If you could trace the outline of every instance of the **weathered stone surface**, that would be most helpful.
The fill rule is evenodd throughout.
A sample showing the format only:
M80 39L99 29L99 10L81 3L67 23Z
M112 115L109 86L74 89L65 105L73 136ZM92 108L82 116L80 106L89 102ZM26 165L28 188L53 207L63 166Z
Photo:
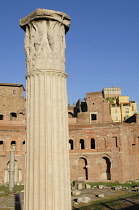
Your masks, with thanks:
M33 71L39 71L37 70L45 71L43 70L52 71L60 71L65 72L65 46L66 48L65 39L65 33L68 29L70 24L70 18L65 14L61 12L58 12L50 10L41 9L37 9L37 10L26 17L21 19L20 22L20 26L26 31L25 40L26 62L27 72L30 73Z
M91 201L90 197L79 197L78 199L77 197L77 202L80 203L87 203Z
M98 185L98 188L101 189L105 188L107 186L105 185Z
M77 185L77 189L83 189L83 187L82 183L78 183Z
M66 14L62 12L52 10L42 9L39 8L37 9L33 12L31 13L27 16L21 19L20 20L20 25L24 30L25 25L28 25L31 21L40 19L43 20L41 19L49 20L47 19L51 20L55 20L65 25L67 28L68 29L70 25L70 17Z
M122 186L114 186L116 187L112 187L112 189L117 190L121 190L122 188Z
M97 197L102 198L104 198L104 194L101 194L97 195Z
M85 184L85 186L87 189L91 189L91 186L89 184Z
M81 191L79 190L73 190L72 193L72 195L80 195L81 193Z
M49 10L39 9L19 21L20 25L25 31L25 45L27 69L27 73L26 77L27 81L27 148L26 171L25 204L25 210L37 210L39 209L44 210L48 209L51 210L56 208L58 210L71 210L71 203L70 180L69 165L68 142L68 127L67 104L66 79L67 75L65 73L65 33L69 26L70 20L68 16L63 13Z

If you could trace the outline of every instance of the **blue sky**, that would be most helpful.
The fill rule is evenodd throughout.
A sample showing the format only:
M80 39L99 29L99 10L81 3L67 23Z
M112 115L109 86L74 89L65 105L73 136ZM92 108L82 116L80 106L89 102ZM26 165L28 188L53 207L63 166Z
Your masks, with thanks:
M26 72L25 65L24 40L24 31L19 26L19 19L24 17L38 8L50 9L64 12L71 17L71 26L69 31L66 36L67 49L66 50L66 71L68 74L68 78L67 82L69 103L71 104L76 102L80 98L84 98L86 92L100 91L105 87L122 87L122 95L129 95L131 100L137 101L139 106L139 0L68 0L26 0L22 1L16 0L1 0L0 24L1 28L0 41L0 59L1 63L0 70L0 82L15 83L21 83L25 85L25 76Z

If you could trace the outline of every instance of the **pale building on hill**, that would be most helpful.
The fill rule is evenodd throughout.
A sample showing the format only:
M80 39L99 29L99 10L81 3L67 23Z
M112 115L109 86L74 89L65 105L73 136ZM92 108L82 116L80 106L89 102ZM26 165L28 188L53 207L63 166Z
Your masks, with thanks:
M123 96L121 95L122 89L120 88L113 87L111 88L105 88L102 90L104 98L105 99L109 102L110 106L110 111L113 122L122 122L126 120L133 115L137 113L137 102L135 101L130 101L130 100L129 96Z

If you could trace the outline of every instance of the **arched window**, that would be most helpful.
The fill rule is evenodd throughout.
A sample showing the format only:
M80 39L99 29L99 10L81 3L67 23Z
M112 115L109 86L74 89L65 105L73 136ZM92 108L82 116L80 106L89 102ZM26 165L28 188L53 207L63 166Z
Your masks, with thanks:
M95 139L93 138L91 138L91 143L90 141L91 145L91 149L95 149Z
M85 147L84 140L82 139L80 139L80 149L85 149Z
M10 120L15 120L17 118L17 114L13 112L11 113L10 114Z
M0 115L0 120L3 120L3 115Z
M16 90L13 90L13 95L16 95Z
M112 148L114 148L118 147L118 143L117 138L118 137L114 136L111 138L111 142Z
M100 141L100 148L104 149L105 147L106 149L106 139L105 138L101 138Z
M21 111L18 116L18 120L24 120L24 115Z
M16 149L16 141L11 141L11 149L14 150Z
M71 138L69 141L69 149L71 150L75 149L74 148L73 140Z

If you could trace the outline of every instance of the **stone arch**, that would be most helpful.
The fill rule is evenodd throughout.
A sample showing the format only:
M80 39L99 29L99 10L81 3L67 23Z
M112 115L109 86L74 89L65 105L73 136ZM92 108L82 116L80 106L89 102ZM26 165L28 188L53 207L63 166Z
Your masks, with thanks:
M87 168L88 164L87 159L83 156L82 156L78 158L78 180L85 181L83 180L88 180L88 166Z
M101 180L111 180L111 161L109 157L107 156L103 156L101 159Z
M24 116L23 112L19 112L18 117L19 120L24 120Z
M73 150L74 148L74 142L71 138L69 141L69 150Z
M103 136L100 140L100 148L104 148L102 149L106 148L106 138L104 137Z

